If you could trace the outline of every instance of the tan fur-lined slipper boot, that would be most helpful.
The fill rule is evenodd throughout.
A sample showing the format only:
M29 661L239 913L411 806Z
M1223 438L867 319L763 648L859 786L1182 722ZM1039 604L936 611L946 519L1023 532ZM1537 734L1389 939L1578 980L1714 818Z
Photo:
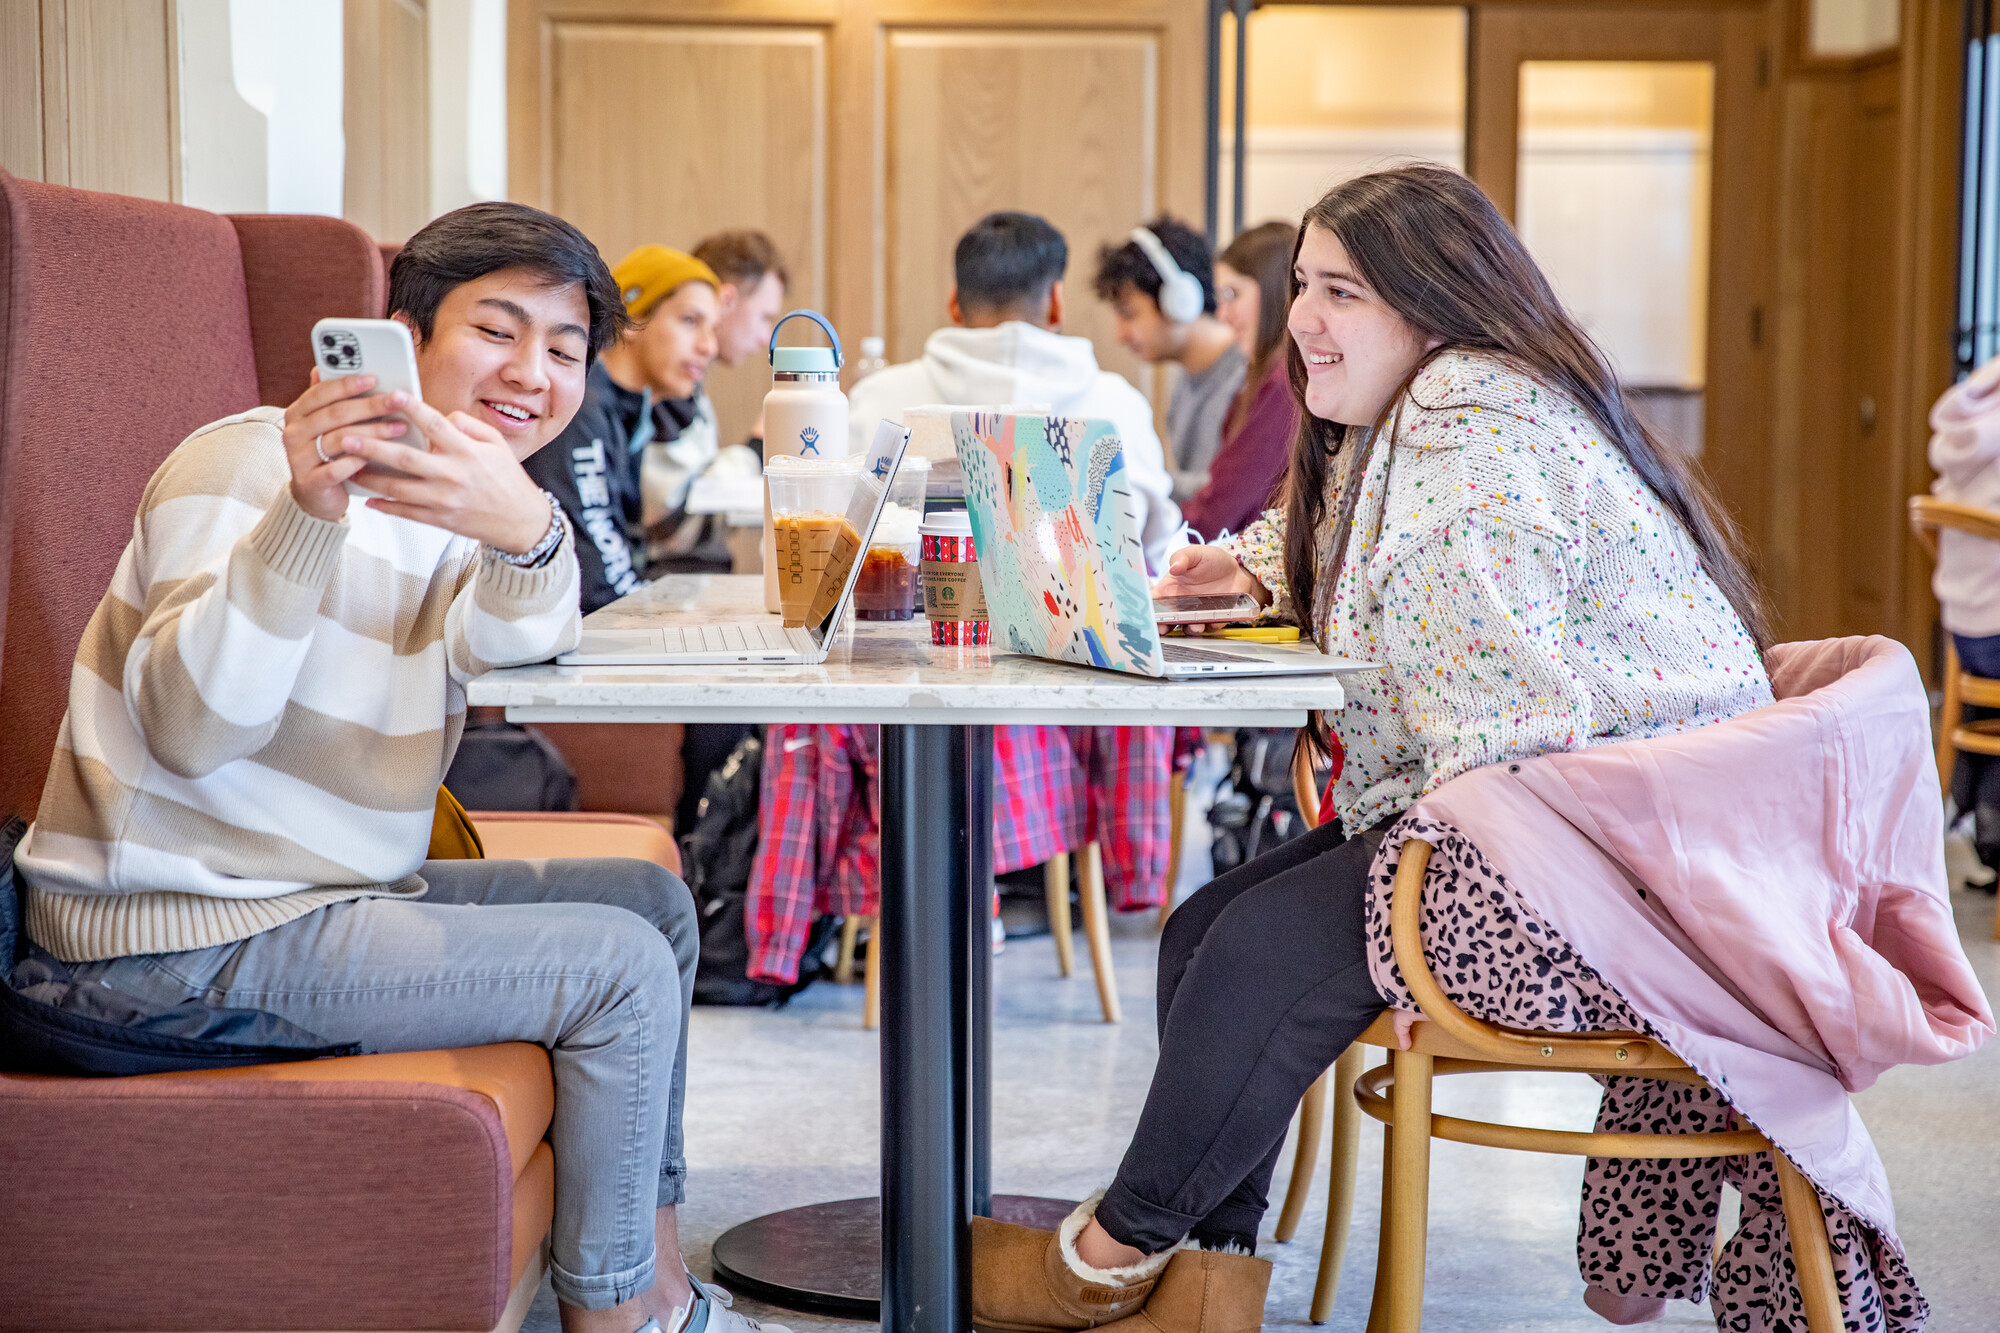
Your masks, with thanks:
M1075 1333L1129 1317L1145 1304L1160 1274L1176 1252L1170 1250L1127 1268L1100 1270L1083 1263L1074 1250L1076 1238L1093 1215L1098 1195L1082 1203L1055 1233L979 1218L972 1219L972 1324L979 1333Z
M1261 1325L1272 1269L1270 1261L1243 1254L1193 1249L1175 1250L1140 1311L1122 1320L1098 1326L1097 1333L1254 1333Z

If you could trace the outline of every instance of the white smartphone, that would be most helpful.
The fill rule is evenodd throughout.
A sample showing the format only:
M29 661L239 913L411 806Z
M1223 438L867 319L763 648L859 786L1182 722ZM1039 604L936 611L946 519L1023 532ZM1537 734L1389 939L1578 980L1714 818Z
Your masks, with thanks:
M1164 625L1189 625L1255 620L1262 612L1260 604L1247 594L1158 597L1152 599L1156 623Z
M376 377L375 394L405 391L414 398L421 398L413 341L408 327L396 319L319 319L311 333L315 361L323 380L368 373ZM373 498L378 494L364 484L369 476L408 476L403 472L369 463L345 484L350 494ZM402 412L371 420L401 420L408 428L396 441L422 451L428 448L425 438Z

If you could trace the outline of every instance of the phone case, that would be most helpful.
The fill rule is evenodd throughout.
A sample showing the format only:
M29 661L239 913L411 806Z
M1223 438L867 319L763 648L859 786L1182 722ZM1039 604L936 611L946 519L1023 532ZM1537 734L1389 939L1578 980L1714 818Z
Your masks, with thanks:
M376 376L376 393L403 391L421 397L413 343L408 327L396 320L327 318L316 322L311 333L314 357L323 380L364 373ZM361 481L370 476L408 476L398 470L369 464L345 485L351 494L372 498L378 495ZM408 428L399 442L425 449L425 441L403 413L395 413L384 419L403 420Z

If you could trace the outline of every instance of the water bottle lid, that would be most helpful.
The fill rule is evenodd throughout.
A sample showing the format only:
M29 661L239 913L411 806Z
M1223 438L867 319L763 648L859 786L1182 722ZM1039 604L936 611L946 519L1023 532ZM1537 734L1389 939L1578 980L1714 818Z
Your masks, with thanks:
M818 312L803 308L786 313L773 326L768 350L773 371L780 373L836 373L843 360L838 336L829 322ZM809 319L824 331L831 343L832 347L778 347L776 341L779 331L786 322L799 317Z
M781 373L836 373L838 368L833 349L828 347L810 346L789 346L773 349L771 357L773 371Z

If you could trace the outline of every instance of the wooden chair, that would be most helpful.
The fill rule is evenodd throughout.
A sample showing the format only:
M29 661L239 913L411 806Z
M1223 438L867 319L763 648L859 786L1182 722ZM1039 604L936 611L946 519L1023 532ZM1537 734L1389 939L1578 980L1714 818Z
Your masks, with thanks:
M1185 829L1185 814L1188 779L1188 769L1175 769L1170 779L1169 796L1169 826L1170 848L1162 898L1155 927L1162 930L1175 907L1175 892L1179 879L1182 843Z
M1316 1166L1329 1095L1333 1104L1333 1153L1336 1168L1332 1176L1326 1231L1323 1241L1319 1285L1328 1287L1327 1308L1331 1306L1331 1285L1336 1285L1351 1221L1353 1190L1353 1170L1339 1171L1340 1162L1352 1161L1359 1148L1360 1113L1349 1094L1362 1066L1363 1050L1353 1045L1308 1090L1300 1104L1298 1133L1290 1179L1273 1235L1281 1243L1289 1242L1295 1235L1309 1197L1312 1176ZM1309 832L1320 824L1320 800L1304 730L1294 751L1291 773L1294 794L1302 823ZM1321 1304L1316 1286L1314 1310Z
M1942 791L1948 799L1958 751L2000 757L2000 718L1967 723L1960 722L1965 705L2000 709L2000 679L1979 676L1962 669L1952 637L1944 634L1943 698L1937 735L1937 760ZM1910 529L1935 563L1938 556L1938 531L1947 528L1986 540L2000 541L2000 514L1927 495L1914 495L1908 501ZM2000 940L2000 911L1996 912L1992 936Z
M1078 870L1079 899L1104 1021L1113 1024L1123 1021L1110 949L1109 912L1099 844L1092 842L1085 847ZM1069 898L1070 854L1066 852L1053 856L1043 865L1049 916L1060 974L1067 979L1074 970L1073 929ZM853 960L861 927L866 924L871 942L865 965L864 1029L874 1030L879 1022L879 949L874 946L879 926L879 918L850 916L844 924L835 981L851 984Z
M1951 636L1945 635L1944 698L1939 726L1937 749L1941 786L1948 796L1958 749L1984 755L2000 755L2000 719L1961 725L1960 718L1964 705L2000 708L2000 680L1978 676L1961 669ZM1948 528L1990 541L2000 541L2000 514L1927 495L1915 495L1908 500L1910 529L1935 563L1938 557L1938 530Z
M1077 876L1079 902L1104 1021L1113 1024L1123 1022L1110 948L1109 912L1099 843L1092 841L1084 848ZM1070 853L1059 853L1043 865L1049 917L1056 948L1059 971L1063 977L1070 977L1074 967L1072 929L1069 899Z
M1434 1138L1521 1151L1602 1157L1674 1159L1776 1153L1769 1139L1752 1127L1695 1135L1557 1131L1504 1125L1432 1113L1432 1083L1437 1075L1528 1070L1629 1075L1699 1084L1700 1076L1653 1039L1632 1032L1544 1033L1509 1029L1473 1019L1451 1002L1428 969L1420 933L1422 881L1434 848L1419 839L1406 841L1391 894L1392 939L1399 967L1426 1020L1416 1025L1410 1051L1399 1050L1391 1014L1384 1013L1341 1058L1345 1064L1365 1045L1385 1048L1390 1062L1354 1079L1353 1102L1385 1126L1382 1226L1369 1333L1417 1333L1421 1325L1429 1182L1429 1145ZM1775 1164L1810 1333L1840 1333L1843 1322L1824 1217L1814 1187L1778 1152ZM1336 1139L1325 1252L1311 1313L1313 1323L1325 1322L1337 1289L1341 1250L1345 1243L1356 1156L1354 1146Z

